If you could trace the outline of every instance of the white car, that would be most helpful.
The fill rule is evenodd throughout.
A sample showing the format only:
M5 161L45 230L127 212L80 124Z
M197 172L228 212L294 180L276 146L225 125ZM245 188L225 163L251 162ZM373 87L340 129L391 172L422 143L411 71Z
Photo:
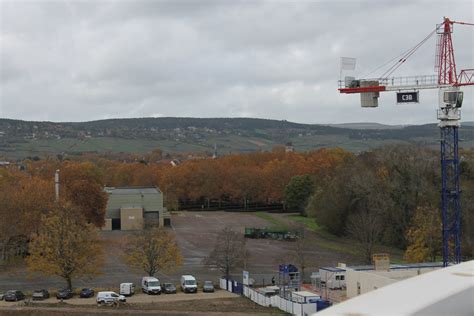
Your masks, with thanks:
M122 302L126 302L126 300L125 296L117 294L117 293L110 291L101 291L103 292L98 292L96 300L98 304L106 304Z

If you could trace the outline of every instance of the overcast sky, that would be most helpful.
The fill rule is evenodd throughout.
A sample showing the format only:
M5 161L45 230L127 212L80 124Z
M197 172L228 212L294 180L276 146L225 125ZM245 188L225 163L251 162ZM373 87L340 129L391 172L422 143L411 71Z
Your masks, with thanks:
M396 105L395 92L382 93L377 109L361 109L359 95L338 94L340 56L357 57L356 77L360 77L418 43L446 16L459 21L474 22L473 1L394 1L336 1L213 1L207 0L163 1L0 1L0 80L0 117L27 120L82 121L108 118L177 116L194 117L257 117L307 123L377 122L391 124L436 123L437 90L420 91L421 104ZM434 74L435 37L433 37L403 66L396 72L395 76ZM453 37L458 69L474 68L474 27L456 25ZM466 87L462 119L474 121L474 87ZM379 71L369 75L373 77L383 74Z

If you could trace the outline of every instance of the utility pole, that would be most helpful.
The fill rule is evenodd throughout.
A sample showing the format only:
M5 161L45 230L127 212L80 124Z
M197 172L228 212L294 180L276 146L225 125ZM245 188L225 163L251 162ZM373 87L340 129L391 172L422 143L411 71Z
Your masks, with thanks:
M59 202L59 197L60 183L59 174L60 170L58 168L55 173L55 198L56 202Z

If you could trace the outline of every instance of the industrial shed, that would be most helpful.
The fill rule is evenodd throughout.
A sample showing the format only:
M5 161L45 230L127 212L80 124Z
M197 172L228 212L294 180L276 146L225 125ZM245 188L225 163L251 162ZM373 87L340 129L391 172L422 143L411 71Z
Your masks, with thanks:
M105 187L104 189L108 196L108 201L106 211L106 216L104 230L140 230L146 227L159 226L171 226L171 218L169 213L163 206L163 193L156 187Z

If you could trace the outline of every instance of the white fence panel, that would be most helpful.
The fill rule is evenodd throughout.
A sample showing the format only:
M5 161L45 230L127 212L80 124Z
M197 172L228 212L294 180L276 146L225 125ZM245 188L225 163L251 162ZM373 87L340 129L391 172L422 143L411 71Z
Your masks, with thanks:
M316 303L311 303L309 304L304 304L303 310L304 314L303 316L308 315L312 315L312 314L317 312L317 308Z
M267 307L271 305L271 298L264 295L252 289L248 289L246 290L244 289L244 295L245 295L253 301L258 304L262 306L267 306ZM246 291L247 294L245 294Z
M262 306L271 306L276 307L283 311L291 314L297 316L305 316L310 315L316 312L316 303L297 303L283 298L277 295L269 297L266 296L251 288L244 286L243 294L251 300L256 303Z

